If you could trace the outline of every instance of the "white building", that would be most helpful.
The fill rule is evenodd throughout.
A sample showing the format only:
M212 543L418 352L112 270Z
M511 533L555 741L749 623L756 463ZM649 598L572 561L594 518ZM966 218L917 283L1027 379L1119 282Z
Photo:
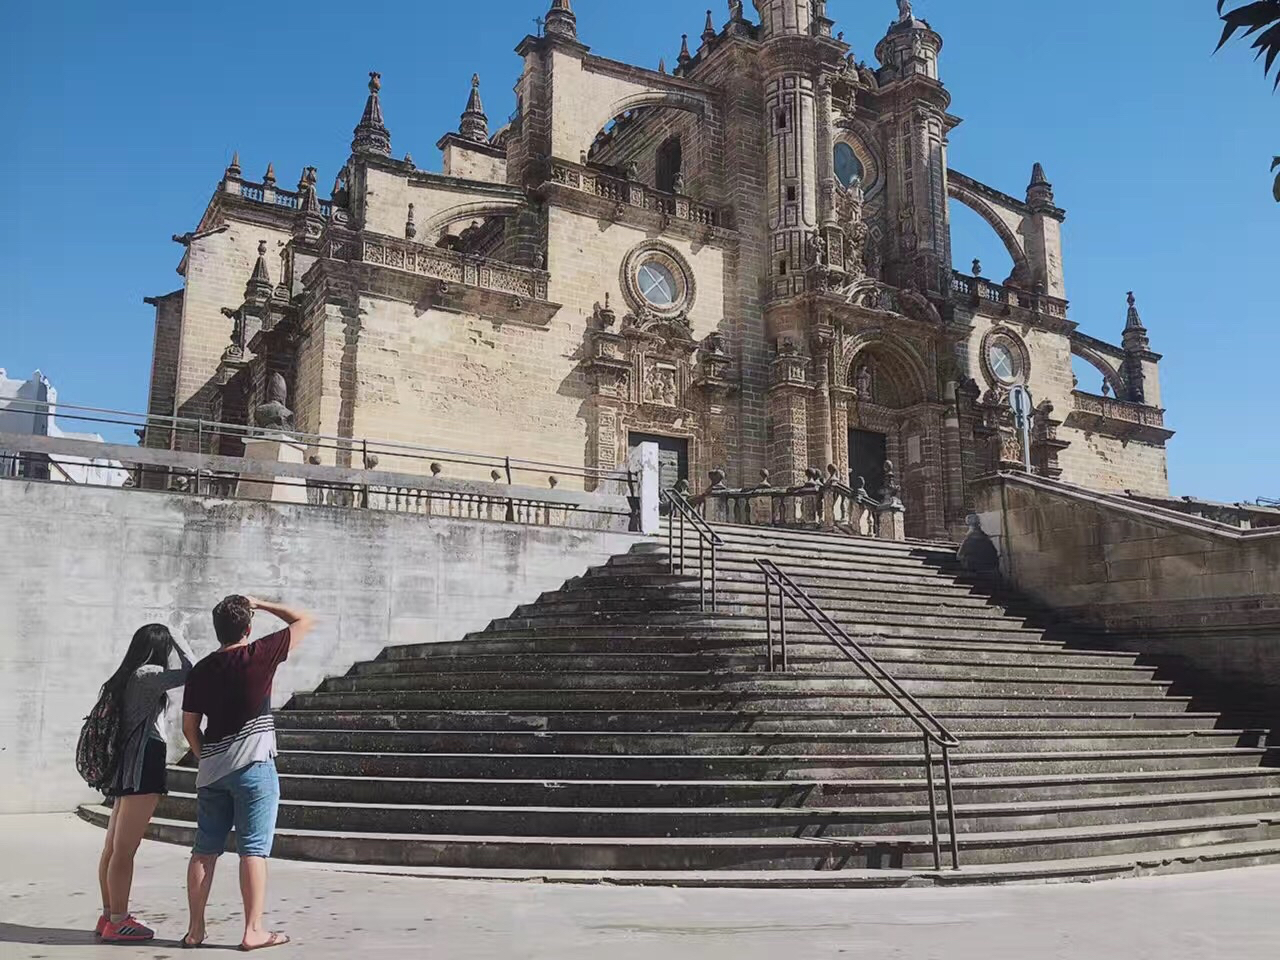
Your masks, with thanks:
M4 369L0 367L0 433L43 436L105 443L100 434L63 431L56 423L55 408L58 393L48 379L37 369L28 380L9 379ZM129 475L119 461L62 454L43 463L21 462L12 452L0 449L0 476L22 476L59 482L105 486L123 486Z

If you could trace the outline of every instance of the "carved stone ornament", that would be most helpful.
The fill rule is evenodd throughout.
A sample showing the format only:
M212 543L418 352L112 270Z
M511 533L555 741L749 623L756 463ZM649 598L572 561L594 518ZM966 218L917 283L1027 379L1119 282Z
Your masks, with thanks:
M254 421L256 426L263 429L277 432L291 430L293 426L293 413L287 406L287 386L283 375L278 372L273 372L268 379L267 388L267 402L258 406L254 413Z

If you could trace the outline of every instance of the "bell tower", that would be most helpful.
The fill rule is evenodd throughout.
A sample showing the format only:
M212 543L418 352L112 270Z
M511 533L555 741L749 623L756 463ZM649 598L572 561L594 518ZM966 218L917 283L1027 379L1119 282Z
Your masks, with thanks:
M820 102L824 74L838 59L843 46L830 38L831 22L824 15L825 4L806 0L754 0L761 21L760 30L765 89L764 104L768 232L768 296L774 300L804 293L807 247L817 235L825 214L820 208L824 165L820 152Z

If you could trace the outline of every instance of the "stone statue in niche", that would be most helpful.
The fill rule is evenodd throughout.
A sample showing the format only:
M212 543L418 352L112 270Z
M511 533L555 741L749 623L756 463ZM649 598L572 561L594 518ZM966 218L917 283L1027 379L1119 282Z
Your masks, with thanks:
M874 373L869 365L863 364L857 370L855 376L855 387L857 391L857 396L860 401L871 403L875 403L874 378Z
M856 278L867 274L867 243L870 238L870 232L869 228L864 220L858 220L849 227L845 235L845 264L847 272Z
M810 267L827 263L827 243L819 231L815 230L806 236L805 247L805 260Z
M287 386L283 375L277 371L270 374L267 384L267 402L256 407L254 414L255 426L264 430L277 432L293 430L293 413L287 406Z

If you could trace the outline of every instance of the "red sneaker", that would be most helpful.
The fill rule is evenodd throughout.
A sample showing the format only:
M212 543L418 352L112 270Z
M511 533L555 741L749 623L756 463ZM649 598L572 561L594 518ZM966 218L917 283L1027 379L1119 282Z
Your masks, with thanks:
M94 929L94 937L100 939L102 937L109 922L109 917L105 914L101 914Z
M119 923L107 922L102 937L103 943L143 942L154 939L155 931L141 923L134 916L130 915Z

